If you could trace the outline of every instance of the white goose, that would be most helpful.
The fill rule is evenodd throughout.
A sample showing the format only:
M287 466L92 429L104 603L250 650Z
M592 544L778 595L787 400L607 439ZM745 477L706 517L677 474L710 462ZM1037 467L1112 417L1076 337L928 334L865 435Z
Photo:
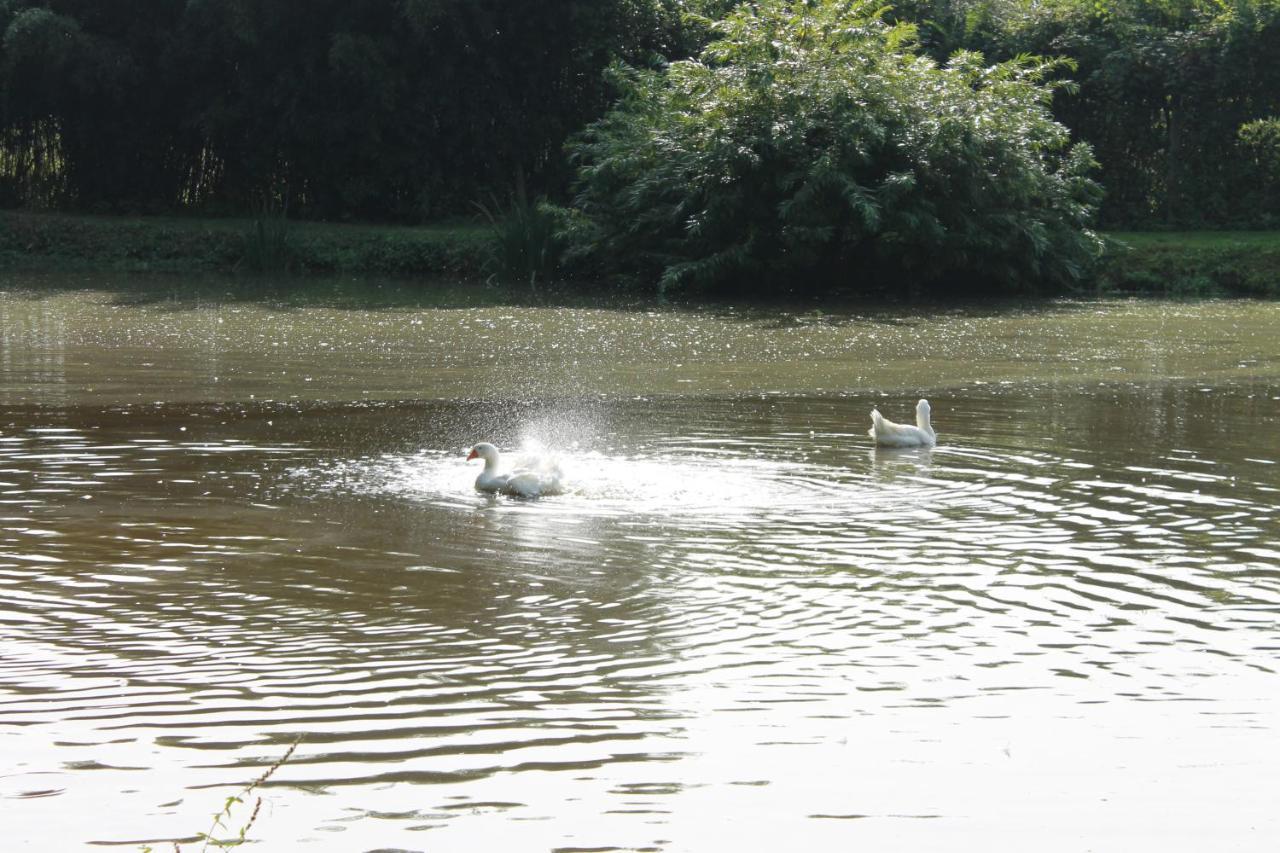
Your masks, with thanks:
M887 420L874 407L871 414L873 424L868 433L874 440L877 446L892 447L932 447L936 442L936 434L931 425L930 420L931 409L927 400L921 398L916 405L916 426L902 425Z
M475 488L480 492L499 493L526 498L558 494L562 491L561 472L554 463L543 466L539 469L516 469L506 473L498 473L499 451L493 444L483 442L474 446L467 457L468 461L478 458L484 460L485 465L475 482Z

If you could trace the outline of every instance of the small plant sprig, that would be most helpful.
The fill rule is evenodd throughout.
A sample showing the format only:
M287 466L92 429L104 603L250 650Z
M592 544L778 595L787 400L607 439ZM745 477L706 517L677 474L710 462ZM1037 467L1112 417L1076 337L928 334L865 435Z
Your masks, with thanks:
M237 793L227 797L221 810L213 816L213 822L208 832L199 834L203 843L200 853L206 853L211 845L216 849L233 849L244 843L248 832L257 819L262 803L261 796L255 797L253 809L248 819L231 838L219 839L214 837L215 832L226 829L233 809L241 804L269 779L282 766L288 761L300 743L300 739L293 742L283 756Z
M257 820L263 802L260 796L254 798L253 808L247 820L236 830L229 830L232 813L236 806L243 804L255 791L269 780L275 772L289 760L301 742L300 738L292 743L283 755L260 775L235 794L227 797L221 810L213 815L213 821L208 831L197 834L197 839L203 842L199 853L208 853L211 847L216 850L234 849L245 843L247 834ZM235 834L225 838L217 838L214 834L220 831L230 831ZM155 853L154 848L145 844L141 849L141 853ZM182 849L177 842L173 842L173 853L181 853Z

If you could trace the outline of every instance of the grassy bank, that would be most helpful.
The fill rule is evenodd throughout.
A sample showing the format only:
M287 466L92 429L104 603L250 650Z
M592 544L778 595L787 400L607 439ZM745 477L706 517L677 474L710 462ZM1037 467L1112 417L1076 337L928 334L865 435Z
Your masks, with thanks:
M121 272L198 272L243 273L261 272L342 273L413 277L443 275L465 279L482 277L489 250L490 233L487 227L469 224L410 227L332 224L278 220L104 217L0 211L0 269L49 270L91 270Z
M1280 296L1280 232L1115 232L1108 234L1108 252L1097 273L1096 286L1101 293L1126 293L1183 296Z
M259 272L334 273L415 278L434 277L470 280L485 278L494 237L487 225L465 223L416 227L331 224L280 220L104 217L0 211L0 269L43 271L174 272L248 273ZM1280 232L1115 232L1108 235L1109 250L1088 290L1101 293L1194 296L1280 296Z

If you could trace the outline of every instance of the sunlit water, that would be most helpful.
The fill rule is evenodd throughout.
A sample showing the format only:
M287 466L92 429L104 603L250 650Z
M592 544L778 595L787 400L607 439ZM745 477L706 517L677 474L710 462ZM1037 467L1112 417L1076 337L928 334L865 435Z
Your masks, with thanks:
M249 834L261 849L335 850L1265 850L1280 842L1280 517L1280 306L1248 303L1062 303L987 311L816 312L295 304L227 298L151 299L110 287L25 293L11 276L0 305L0 817L9 850L192 842L224 800L302 738L295 754L258 793L264 804ZM561 463L567 493L533 502L477 494L465 450L481 438ZM941 442L935 450L875 451L865 434L871 405L906 420L918 395L930 397Z

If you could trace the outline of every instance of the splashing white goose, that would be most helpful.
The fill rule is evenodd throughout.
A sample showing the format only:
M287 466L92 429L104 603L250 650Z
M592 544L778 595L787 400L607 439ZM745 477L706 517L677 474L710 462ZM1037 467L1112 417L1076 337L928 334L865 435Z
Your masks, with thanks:
M874 407L871 414L873 424L868 433L874 440L877 446L892 447L932 447L936 442L936 434L931 425L930 420L931 409L927 400L921 398L916 405L916 426L902 425L890 421L883 417Z
M558 494L562 491L562 475L558 466L553 462L541 465L536 468L518 468L506 473L498 473L499 451L494 445L484 442L474 446L467 457L468 461L478 458L484 460L485 465L475 482L475 488L480 492L499 493L526 498Z

